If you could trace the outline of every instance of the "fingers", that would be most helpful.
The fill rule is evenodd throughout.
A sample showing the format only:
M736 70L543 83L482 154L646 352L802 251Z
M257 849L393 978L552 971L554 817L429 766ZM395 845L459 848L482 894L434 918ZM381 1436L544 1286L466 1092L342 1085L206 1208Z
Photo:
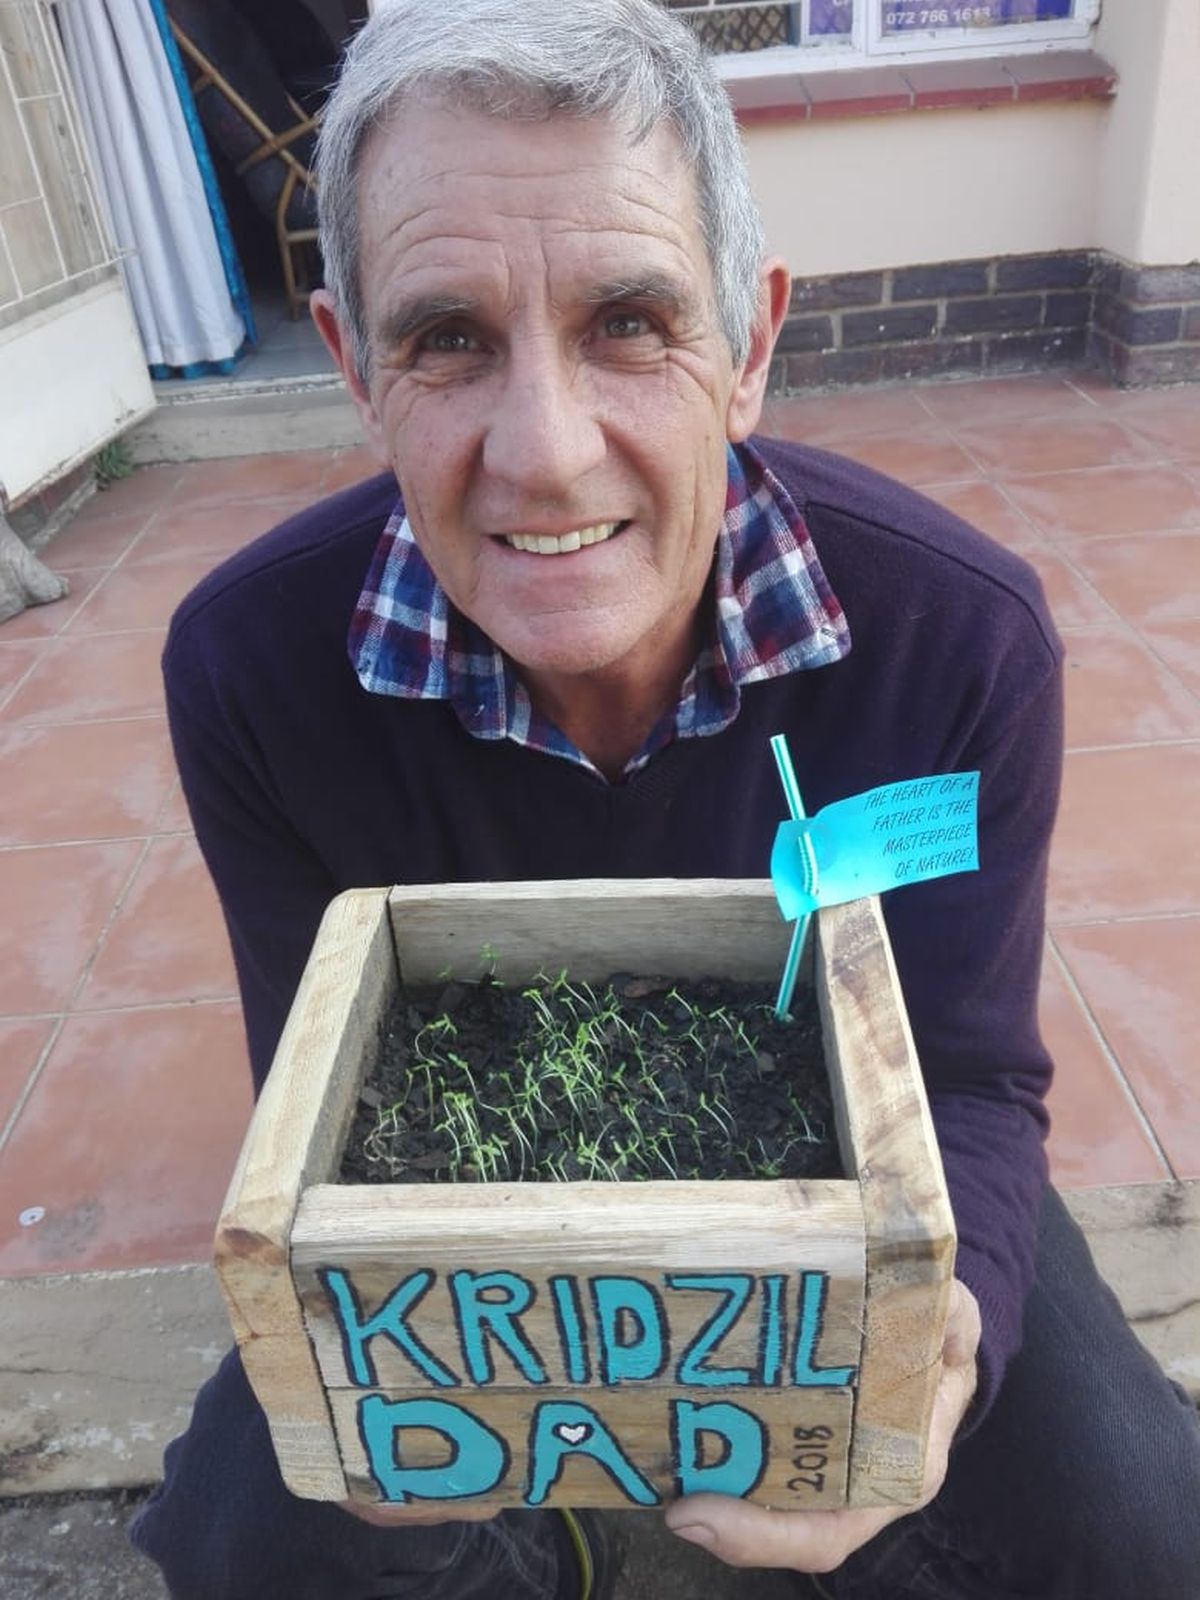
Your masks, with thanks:
M926 1504L940 1491L948 1469L950 1448L974 1395L978 1378L976 1360L981 1331L979 1306L970 1291L956 1279L952 1284L943 1344L942 1368L930 1421L921 1504Z
M981 1336L981 1319L978 1303L969 1289L957 1279L951 1285L948 1313L943 1343L943 1362L950 1367L962 1367L974 1364Z
M736 1567L777 1568L816 1573L834 1571L850 1553L871 1538L900 1513L891 1508L811 1512L779 1511L716 1495L700 1494L681 1499L666 1509L665 1524L678 1536L702 1547L727 1564Z

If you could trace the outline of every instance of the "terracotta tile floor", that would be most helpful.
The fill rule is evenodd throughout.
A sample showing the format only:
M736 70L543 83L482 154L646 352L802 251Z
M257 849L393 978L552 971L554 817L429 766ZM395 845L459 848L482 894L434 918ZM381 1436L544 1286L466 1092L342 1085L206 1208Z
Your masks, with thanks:
M158 656L171 606L204 569L302 504L371 470L364 451L326 451L144 469L91 502L49 550L52 564L71 578L71 596L0 626L0 1131L0 1276L163 1265L203 1259L250 1104L228 946L172 771L158 680ZM1193 1070L1200 1009L1200 389L1120 394L1091 379L1050 375L801 398L771 404L770 428L845 452L909 481L1031 560L1040 571L1067 646L1068 740L1066 783L1052 869L1042 1021L1058 1061L1051 1149L1054 1174L1067 1187L1200 1177L1200 1125Z

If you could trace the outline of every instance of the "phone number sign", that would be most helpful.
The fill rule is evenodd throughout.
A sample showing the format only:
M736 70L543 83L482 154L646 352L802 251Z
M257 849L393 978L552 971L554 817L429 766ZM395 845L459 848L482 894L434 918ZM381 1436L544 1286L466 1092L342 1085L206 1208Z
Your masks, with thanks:
M1009 25L1065 20L1071 17L1073 0L961 0L952 0L946 5L883 5L883 31L886 36L908 32L975 27L997 27Z

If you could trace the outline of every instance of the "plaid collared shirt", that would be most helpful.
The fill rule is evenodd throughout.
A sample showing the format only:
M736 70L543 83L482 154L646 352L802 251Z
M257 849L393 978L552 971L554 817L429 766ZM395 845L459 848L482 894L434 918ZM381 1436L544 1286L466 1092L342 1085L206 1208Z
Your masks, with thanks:
M678 705L664 716L626 766L624 776L634 774L674 738L703 737L720 732L737 717L743 685L839 661L851 647L846 620L822 570L801 515L781 483L750 446L729 447L727 503L715 550L715 608L708 640L683 684ZM592 762L534 707L512 663L472 621L453 608L420 551L399 504L381 536L351 625L348 652L360 682L370 692L405 698L447 700L467 732L481 739L507 739L597 771Z

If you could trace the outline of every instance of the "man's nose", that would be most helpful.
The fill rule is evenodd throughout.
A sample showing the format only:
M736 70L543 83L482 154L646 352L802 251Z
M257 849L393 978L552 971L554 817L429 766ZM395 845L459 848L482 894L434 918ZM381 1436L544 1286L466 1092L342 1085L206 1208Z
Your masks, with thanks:
M561 499L572 491L582 476L602 461L606 446L587 376L548 338L512 349L489 423L482 456L486 470L532 498Z

